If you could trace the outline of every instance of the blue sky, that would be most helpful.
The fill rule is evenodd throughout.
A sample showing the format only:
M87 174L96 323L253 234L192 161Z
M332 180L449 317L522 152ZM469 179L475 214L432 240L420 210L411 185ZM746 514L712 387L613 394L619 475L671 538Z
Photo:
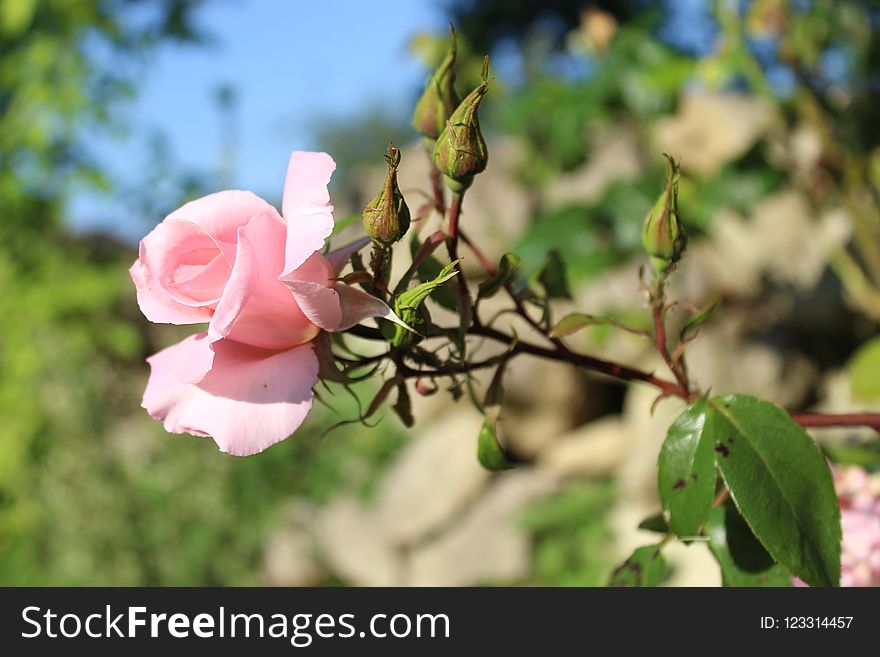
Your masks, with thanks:
M133 127L129 135L120 138L96 137L91 146L108 168L123 184L137 184L139 167L146 161L149 135L157 130L167 136L173 160L188 168L215 171L226 139L216 100L217 88L229 83L238 93L235 173L231 184L274 199L280 192L290 151L315 147L313 128L322 118L355 115L358 107L375 105L378 98L388 98L391 103L407 103L427 73L410 54L407 41L416 32L445 30L445 19L435 0L385 0L381 2L350 0L211 0L196 14L197 24L214 37L209 47L165 46L151 57L139 81L137 98L125 107L124 119ZM121 202L101 198L91 193L77 193L68 211L74 228L104 228L135 239L150 229L149 224L119 217L128 211Z

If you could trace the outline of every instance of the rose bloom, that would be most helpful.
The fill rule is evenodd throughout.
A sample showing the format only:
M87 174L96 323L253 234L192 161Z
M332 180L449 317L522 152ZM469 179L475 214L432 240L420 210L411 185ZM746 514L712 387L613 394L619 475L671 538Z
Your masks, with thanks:
M255 454L288 437L300 426L313 404L313 387L318 379L318 363L313 342L322 330L341 331L368 317L393 315L387 305L362 291L336 282L339 271L365 240L326 256L320 253L334 226L327 185L336 165L326 153L295 152L291 155L280 214L266 201L247 191L222 191L188 203L169 215L141 241L137 260L130 269L140 308L149 321L176 324L208 324L207 329L147 358L152 369L141 405L170 432L212 437L222 451L237 455Z

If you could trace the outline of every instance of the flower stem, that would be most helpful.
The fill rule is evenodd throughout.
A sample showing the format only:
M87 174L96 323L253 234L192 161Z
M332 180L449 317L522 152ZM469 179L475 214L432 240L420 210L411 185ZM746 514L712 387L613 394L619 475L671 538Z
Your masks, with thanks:
M668 347L668 339L666 329L666 306L664 285L665 281L664 277L657 276L649 292L649 298L651 307L654 329L654 337L656 349L674 376L684 394L683 397L687 399L690 395L690 388L688 379L683 366L683 356L677 361L671 357Z
M464 274L458 261L458 242L460 235L458 228L464 195L464 191L459 192L453 192L448 214L448 228L447 251L451 262L456 262L455 268L458 273L456 277L458 301L463 325L470 324L472 312L472 305Z

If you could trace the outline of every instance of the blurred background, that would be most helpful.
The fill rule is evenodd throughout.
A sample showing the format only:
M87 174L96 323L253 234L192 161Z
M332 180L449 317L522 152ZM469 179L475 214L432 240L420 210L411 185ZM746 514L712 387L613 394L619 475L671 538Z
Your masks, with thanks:
M354 399L331 389L296 436L246 460L219 453L211 440L167 434L138 406L148 373L144 358L189 333L191 329L148 324L139 313L128 272L139 239L181 202L218 189L245 188L278 203L290 150L327 149L339 164L330 189L339 217L358 211L377 189L389 138L404 149L400 184L413 207L428 188L428 163L408 120L428 72L442 55L449 22L460 37L459 91L476 81L483 53L492 55L494 80L482 113L491 162L469 193L463 221L494 259L511 249L522 255L526 276L555 248L565 258L574 299L566 307L646 323L638 282L640 223L664 183L663 151L682 160L681 208L692 242L672 292L696 306L724 301L689 353L693 379L717 392L749 392L794 409L880 408L880 221L880 38L880 3L870 0L658 0L509 2L478 0L293 3L280 0L0 0L0 585L395 585L601 585L629 549L648 541L636 525L657 511L655 463L660 441L679 407L667 401L651 416L652 391L611 383L534 360L519 360L509 369L505 441L522 466L490 476L474 458L481 414L443 394L415 400L416 427L407 431L389 412L374 429L353 422L327 433L332 424L358 416ZM638 339L597 328L571 338L573 346L648 368L661 366ZM816 434L835 461L877 469L880 446L870 431L838 430ZM716 584L721 580L702 545L670 548L671 584Z

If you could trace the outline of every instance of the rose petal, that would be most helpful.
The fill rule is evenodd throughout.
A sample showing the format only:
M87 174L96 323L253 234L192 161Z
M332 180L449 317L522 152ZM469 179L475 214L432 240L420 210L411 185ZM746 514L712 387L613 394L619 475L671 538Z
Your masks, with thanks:
M282 273L284 275L291 273L303 263L309 256L323 248L325 240L332 233L333 227L332 207L329 203L328 183L336 165L332 158L325 153L304 152L299 151L292 153L289 163L282 205L282 213L289 226L286 239L286 257Z
M303 344L314 338L319 330L300 309L287 286L278 279L284 255L281 250L286 228L284 224L268 215L259 215L238 231L235 261L231 275L209 327L209 336L212 342L225 338L264 349L285 349Z
M199 225L180 219L174 219L158 225L141 242L141 261L169 297L177 303L188 306L213 306L218 301L222 287L218 291L216 282L210 281L207 289L190 286L187 290L187 283L195 277L195 273L209 267L220 269L221 276L228 277L230 269L217 240Z
M249 191L230 190L215 193L187 203L167 216L165 220L182 219L198 225L219 242L223 242L232 247L228 253L231 265L238 228L247 224L253 216L264 214L278 216L276 209L264 200Z
M209 308L198 306L187 306L177 302L172 299L144 265L139 257L128 271L136 287L137 299L140 310L149 321L160 323L183 324L203 323L209 321L212 312Z
M215 356L205 333L199 333L157 353L147 359L151 366L151 375L143 399L142 405L156 419L163 420L171 409L177 402L181 392L189 386L200 382L211 368Z
M385 302L352 286L339 283L334 287L339 296L342 316L338 325L334 330L339 331L344 331L370 317L377 317L386 319L404 327L409 328L393 311Z
M226 340L214 344L213 367L201 381L195 385L181 382L176 375L183 363L201 363L208 342L202 334L187 339L150 357L151 374L142 404L154 419L162 421L166 431L212 437L222 451L241 456L257 453L286 438L300 426L311 408L313 397L312 387L317 383L318 363L310 344L280 352L269 352Z
M333 288L336 273L328 259L319 253L314 253L299 267L291 273L281 276L280 280L290 289L297 304L309 320L319 327L329 330L335 329L341 318L341 309L338 295Z
M292 292L297 304L309 320L322 329L332 331L337 329L342 318L342 312L339 295L334 289L314 282L292 280L294 281L284 281Z
M188 264L177 267L173 289L193 299L201 300L204 305L217 302L222 294L231 271L230 266L222 253L218 253L206 264Z

